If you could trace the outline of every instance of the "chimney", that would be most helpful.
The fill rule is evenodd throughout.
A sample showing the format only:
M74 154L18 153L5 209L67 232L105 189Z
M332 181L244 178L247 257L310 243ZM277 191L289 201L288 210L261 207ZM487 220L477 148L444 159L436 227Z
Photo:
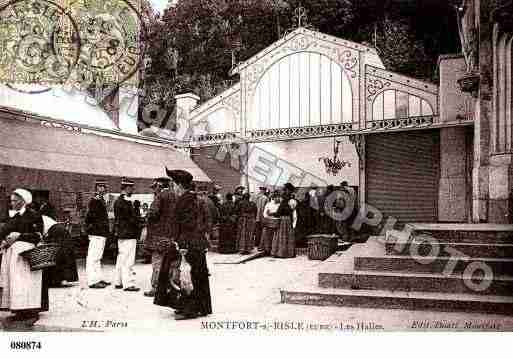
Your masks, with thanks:
M187 136L190 136L190 127L189 123L190 119L190 114L193 108L199 103L200 97L192 93L186 93L178 95L175 96L177 112L176 113L177 118L176 119L177 128L176 139L181 140L188 140Z

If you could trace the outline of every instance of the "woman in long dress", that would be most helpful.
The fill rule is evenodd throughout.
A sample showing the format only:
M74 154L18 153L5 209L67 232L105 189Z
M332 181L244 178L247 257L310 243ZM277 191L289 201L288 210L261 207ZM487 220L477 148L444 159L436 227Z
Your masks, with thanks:
M270 201L265 205L263 213L263 226L261 240L259 244L259 250L264 252L265 255L270 255L272 247L273 238L276 231L279 225L279 218L275 217L280 204L281 198L279 192L274 192L271 197L271 201Z
M297 215L295 209L297 203L295 199L293 199L293 192L295 191L295 187L291 183L286 183L284 186L282 200L276 214L276 216L280 218L280 223L277 231L274 235L271 252L272 257L285 258L290 258L295 257L295 237L294 230L297 219Z
M221 206L221 211L220 234L218 244L218 249L219 253L226 254L237 253L237 236L237 223L235 209L235 205L233 201L233 197L231 193L226 194L226 200Z
M242 199L239 203L239 229L238 246L240 254L248 254L254 249L255 219L256 221L257 208L255 203L250 200L250 193L246 193L242 195Z
M43 225L42 217L35 211L26 207L32 202L32 195L28 190L18 189L11 194L10 200L12 209L9 214L10 218L0 230L0 247L2 255L0 274L0 287L2 288L0 300L0 310L13 312L14 316L10 317L9 321L32 326L39 318L39 312L48 310L48 289L43 280L43 270L31 271L29 262L20 254L31 249L42 239Z
M75 282L79 280L73 241L71 235L64 224L56 222L51 217L42 216L44 227L44 234L47 242L56 243L60 246L56 258L56 266L46 269L45 272L50 287L65 287L70 286L70 282Z

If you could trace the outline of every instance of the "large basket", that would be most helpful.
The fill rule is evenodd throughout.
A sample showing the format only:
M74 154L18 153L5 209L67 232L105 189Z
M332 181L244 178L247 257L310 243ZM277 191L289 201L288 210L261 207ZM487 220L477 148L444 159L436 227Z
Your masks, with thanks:
M324 260L331 256L337 249L338 241L338 236L334 235L316 234L318 235L311 235L307 237L308 241L308 258L312 260Z
M32 249L22 252L21 255L23 257L28 261L32 271L44 269L55 266L56 264L57 254L60 247L57 243L45 243L37 246Z

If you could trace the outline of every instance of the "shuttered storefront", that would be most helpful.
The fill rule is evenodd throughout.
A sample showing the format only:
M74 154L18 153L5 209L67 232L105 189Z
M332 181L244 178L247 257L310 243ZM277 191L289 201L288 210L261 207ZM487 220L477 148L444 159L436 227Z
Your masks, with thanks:
M421 130L405 132L373 135L366 136L366 201L381 211L385 217L394 216L400 223L415 222L437 222L438 193L440 148L439 143L439 130Z

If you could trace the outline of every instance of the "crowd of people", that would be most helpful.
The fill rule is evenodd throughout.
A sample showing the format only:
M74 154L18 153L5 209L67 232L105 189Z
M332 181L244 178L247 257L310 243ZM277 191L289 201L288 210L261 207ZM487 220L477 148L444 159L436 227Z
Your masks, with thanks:
M177 320L194 318L211 314L212 309L206 253L212 242L217 244L217 252L248 254L258 248L262 254L280 258L294 258L297 244L310 233L334 233L340 230L325 204L329 195L336 189L330 186L325 191L311 187L302 199L296 198L296 188L288 182L279 190L270 191L267 187L260 187L258 195L251 194L241 185L232 192L221 195L221 187L215 186L210 192L196 187L191 174L182 170L170 170L166 169L167 176L156 178L153 183L154 199L142 218L140 202L131 200L135 183L124 179L120 182L121 193L114 203L114 226L110 226L106 203L107 183L101 180L96 181L94 197L89 201L85 223L88 236L88 248L86 260L86 282L90 289L102 289L112 285L117 289L134 293L140 290L136 285L134 268L137 244L143 232L145 250L150 258L152 273L148 280L150 289L144 292L145 296L154 298L154 304L174 308ZM48 310L48 287L68 285L79 280L70 232L64 223L57 223L49 205L33 207L31 193L24 189L17 189L10 195L11 209L7 221L0 229L1 268L0 273L0 309L14 313L8 321L32 324L38 320L40 312ZM43 240L60 245L55 266L42 270L32 270L23 253L33 248ZM112 283L106 280L101 263L107 239L113 235L117 243L117 258ZM185 263L189 265L192 291L181 291L180 270ZM337 197L332 210L342 210L344 206ZM342 182L340 190L347 188L347 183Z
M224 200L219 193L220 188L216 186L208 197L202 196L209 204L213 226L209 227L209 235L217 240L219 253L234 253L249 254L256 247L265 255L281 258L295 257L295 247L306 245L306 237L311 234L338 234L346 238L350 235L346 225L352 216L353 210L340 221L334 212L343 212L348 206L349 201L354 208L354 191L351 191L346 181L342 181L339 188L331 185L323 189L313 185L300 199L297 195L297 190L291 183L287 183L279 190L271 190L264 186L259 187L259 193L255 195L248 193L243 186L237 187L233 193L226 193Z

